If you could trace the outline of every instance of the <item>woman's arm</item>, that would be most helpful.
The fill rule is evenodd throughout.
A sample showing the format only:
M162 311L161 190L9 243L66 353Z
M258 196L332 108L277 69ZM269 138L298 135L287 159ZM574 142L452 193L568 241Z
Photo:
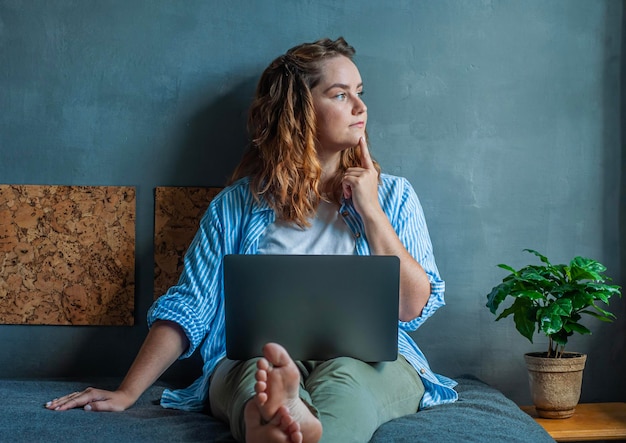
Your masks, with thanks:
M189 344L186 336L181 327L175 323L167 321L157 321L152 326L139 352L126 376L116 391L108 391L92 388L88 388L81 392L73 393L46 403L46 408L53 410L66 410L79 407L94 411L122 411L132 406L146 389L148 389L185 350Z
M401 242L378 201L378 174L373 164L364 137L360 141L362 168L349 168L344 176L343 183L344 198L352 198L354 206L364 223L365 231L372 254L377 255L394 255L400 258L400 291L399 320L404 321L410 321L420 315L430 296L431 290L430 283L424 269L409 253Z
M408 252L399 239L383 211L378 214L367 218L362 216L368 241L372 255L394 255L400 258L400 283L399 306L399 320L407 322L419 317L431 294L431 287L427 275L422 267Z

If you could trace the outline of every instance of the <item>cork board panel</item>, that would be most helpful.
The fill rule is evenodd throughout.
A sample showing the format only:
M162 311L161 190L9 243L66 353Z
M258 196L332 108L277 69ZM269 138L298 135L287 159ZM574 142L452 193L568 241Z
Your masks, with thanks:
M155 192L155 207L154 270L155 275L154 288L154 299L158 298L166 292L169 288L177 283L183 268L184 255L195 235L202 217L206 211L211 201L223 188L219 187L156 187Z
M131 187L44 186L19 185L0 185L0 324L62 325L130 325L134 324L135 260L135 190Z

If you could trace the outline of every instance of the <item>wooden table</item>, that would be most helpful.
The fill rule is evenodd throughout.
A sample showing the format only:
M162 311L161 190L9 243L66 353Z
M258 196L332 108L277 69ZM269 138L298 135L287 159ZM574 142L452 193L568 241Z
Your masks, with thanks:
M547 419L537 417L534 406L524 406L520 408L530 415L558 442L609 440L626 440L626 403L615 402L613 403L594 403L578 404L572 417L565 419Z

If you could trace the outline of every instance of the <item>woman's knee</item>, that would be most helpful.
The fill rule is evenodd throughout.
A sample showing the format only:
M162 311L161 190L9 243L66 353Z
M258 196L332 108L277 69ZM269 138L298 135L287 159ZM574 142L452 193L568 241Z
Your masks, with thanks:
M349 389L350 387L357 388L363 384L367 384L369 379L376 370L374 366L363 362L359 360L347 357L339 357L325 362L321 364L313 371L305 382L306 389L310 391L314 391L322 386L335 386L334 389Z
M254 388L256 368L256 360L244 361L235 361L226 359L220 362L210 380L209 389L209 401L212 414L218 418L228 422L232 419L232 415L240 413L239 409L243 410L243 406L254 394Z
M394 409L398 406L404 405L403 410L415 412L418 406L424 391L423 383L415 370L401 355L397 361L369 364L355 359L344 357L325 362L315 369L306 382L306 388L310 393L314 402L321 400L326 403L343 396L345 402L354 403L362 402L367 404L359 407L367 408L371 406Z

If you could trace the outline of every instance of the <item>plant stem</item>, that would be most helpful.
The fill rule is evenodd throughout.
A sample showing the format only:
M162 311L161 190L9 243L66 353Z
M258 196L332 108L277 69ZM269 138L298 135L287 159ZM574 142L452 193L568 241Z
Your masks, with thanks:
M552 355L553 347L553 341L551 337L549 337L549 344L548 349L547 356L549 359Z

